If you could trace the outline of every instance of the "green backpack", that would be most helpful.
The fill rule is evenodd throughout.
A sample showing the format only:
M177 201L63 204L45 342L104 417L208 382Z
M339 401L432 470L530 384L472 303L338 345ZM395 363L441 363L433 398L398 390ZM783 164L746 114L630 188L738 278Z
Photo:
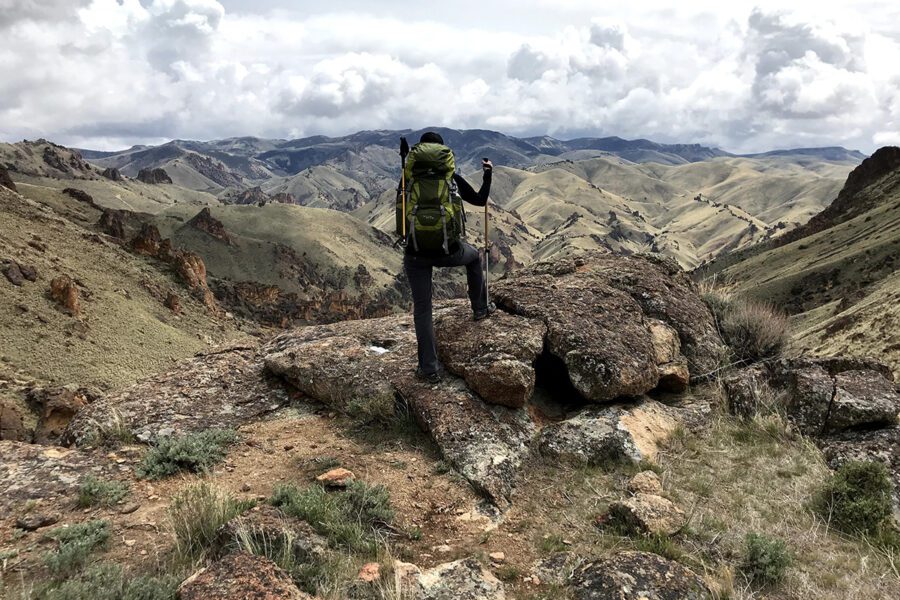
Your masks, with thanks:
M405 173L406 198L404 215L402 197L398 192L395 214L397 235L403 236L403 221L406 221L406 242L416 252L443 252L448 255L452 245L462 239L465 229L465 215L461 199L452 178L455 171L455 160L451 149L444 145L435 143L418 143L412 147L407 158Z

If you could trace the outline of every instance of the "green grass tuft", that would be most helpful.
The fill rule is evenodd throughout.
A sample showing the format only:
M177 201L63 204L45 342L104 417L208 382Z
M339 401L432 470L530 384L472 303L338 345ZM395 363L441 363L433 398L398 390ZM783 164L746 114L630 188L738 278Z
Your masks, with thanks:
M114 480L110 481L105 481L91 475L89 475L83 478L79 486L79 493L77 501L77 505L82 508L101 506L109 507L115 505L126 497L129 492L129 487L128 483Z
M701 295L715 317L721 335L731 350L734 360L747 363L780 356L787 346L790 339L789 317L781 310L771 303L729 293L723 290L709 286L702 286Z
M852 534L877 535L883 530L890 527L890 519L892 512L891 496L893 487L887 467L880 462L850 461L840 467L821 491L815 503L818 512L824 519L843 532Z
M751 583L761 586L772 586L782 581L792 560L785 544L782 540L751 532L747 534L744 544L740 569Z
M193 433L178 437L164 437L159 439L156 445L147 454L136 470L138 477L150 479L158 479L176 474L181 471L188 471L198 473L206 472L213 466L225 458L228 447L238 441L238 435L232 430L214 429L197 433Z
M58 542L56 550L45 555L44 561L52 576L57 579L69 577L84 567L95 550L105 545L110 535L110 530L108 522L103 520L96 520L65 527L56 528L48 533L48 537Z
M60 583L48 586L38 591L35 600L175 600L178 586L182 578L173 576L126 576L119 565L105 563L88 568L83 572Z
M181 558L190 561L198 560L219 541L219 529L233 518L251 508L255 503L238 501L226 493L205 482L184 487L174 498L168 512L168 517L176 539L176 551Z
M270 502L281 509L285 514L305 520L319 533L327 538L331 545L369 554L374 554L377 547L377 534L393 522L394 514L387 489L380 485L371 486L361 481L352 481L344 491L329 492L317 484L303 489L291 485L283 485L276 488Z

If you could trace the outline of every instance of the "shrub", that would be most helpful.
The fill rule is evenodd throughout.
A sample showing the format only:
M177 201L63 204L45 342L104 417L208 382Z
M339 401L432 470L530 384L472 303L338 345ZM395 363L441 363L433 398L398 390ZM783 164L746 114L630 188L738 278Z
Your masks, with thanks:
M164 437L159 439L156 445L146 455L136 471L139 477L151 479L158 479L172 475L182 470L194 472L205 472L225 458L227 448L238 440L237 434L232 430L214 429L190 434L179 437Z
M48 537L59 542L56 550L45 555L44 559L46 565L53 576L59 578L66 578L84 567L93 551L106 543L110 535L108 522L103 520L96 520L65 527L57 528L48 533Z
M822 490L816 503L821 516L832 523L838 529L847 533L855 534L876 535L888 526L892 510L891 495L893 486L886 466L880 462L850 461L841 466Z
M791 563L791 557L783 541L755 533L748 533L745 539L740 568L749 581L758 585L767 586L776 584L783 580L787 569Z
M38 600L174 600L180 579L173 576L154 577L146 576L126 577L119 565L101 564L90 568L82 573L59 584L48 587L37 594Z
M126 482L114 481L104 481L88 474L81 482L79 486L79 493L77 503L79 507L83 508L95 506L104 506L108 507L116 504L128 495L129 491L129 486Z
M220 527L236 516L252 507L253 503L241 502L205 482L184 487L174 498L168 512L169 520L176 538L176 548L179 555L185 559L194 560L202 557L210 546L217 542Z
M701 285L700 293L716 319L720 333L738 361L751 362L779 356L787 346L789 339L789 323L787 315L771 303L735 295L711 285Z
M382 486L370 486L360 481L352 481L344 491L330 493L320 486L316 485L301 489L292 485L284 485L276 488L270 502L281 509L285 514L305 520L319 533L327 538L332 545L344 547L354 551L373 553L376 547L376 533L394 520L394 512L390 505L389 492Z

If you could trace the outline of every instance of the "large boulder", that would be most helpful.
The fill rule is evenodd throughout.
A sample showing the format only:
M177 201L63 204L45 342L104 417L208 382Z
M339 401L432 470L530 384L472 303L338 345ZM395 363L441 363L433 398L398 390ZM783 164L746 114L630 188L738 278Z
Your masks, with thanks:
M77 284L72 278L67 275L60 275L51 280L49 294L51 298L64 310L69 314L76 317L80 315L81 311L80 293Z
M675 410L649 398L645 398L635 403L587 408L571 417L545 426L540 433L539 450L544 457L576 463L591 464L603 464L620 461L635 463L654 460L659 446L668 439L679 423Z
M110 437L133 436L144 442L151 442L159 437L201 431L211 428L233 428L270 413L288 404L292 397L282 384L264 371L261 357L254 343L220 348L181 362L168 371L148 378L120 392L98 399L79 411L69 425L63 437L64 442L85 445Z
M705 600L712 597L709 590L700 577L685 566L652 553L629 551L616 554L608 558L587 563L576 570L572 582L572 589L575 600Z
M17 190L15 183L12 180L6 167L0 164L0 187L4 187L9 189L15 193Z
M228 555L194 573L179 586L178 597L182 600L234 600L238 599L269 600L308 600L312 598L298 589L289 575L268 558L241 552Z
M149 184L172 184L173 181L165 170L161 168L155 168L151 169L147 168L148 169L141 169L137 176L137 180Z
M629 498L611 503L602 523L615 528L619 531L629 534L650 534L673 535L682 529L687 521L685 513L669 499L656 494L639 492Z
M682 271L674 264L646 257L628 257L596 252L535 264L508 274L493 287L493 296L500 306L512 313L543 320L547 327L547 350L565 362L571 384L588 401L602 402L625 396L637 396L659 387L681 389L685 377L704 375L715 369L725 349L715 327L712 315ZM677 333L678 349L673 352L669 342L664 326Z
M448 370L464 378L469 387L487 402L514 408L522 407L534 392L535 378L534 363L543 348L546 326L539 320L520 317L501 312L486 320L477 322L473 320L471 310L467 304L460 304L440 315L435 322L436 343L441 361Z

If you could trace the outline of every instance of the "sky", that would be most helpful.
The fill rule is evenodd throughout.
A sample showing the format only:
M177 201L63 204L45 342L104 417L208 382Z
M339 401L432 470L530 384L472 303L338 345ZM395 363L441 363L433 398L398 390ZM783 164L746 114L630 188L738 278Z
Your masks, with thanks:
M246 135L275 138L345 134L368 129L413 129L429 126L491 129L518 136L549 135L560 138L614 135L670 143L699 143L741 153L781 148L840 145L868 153L881 146L900 143L900 2L812 2L720 0L607 2L580 0L417 1L157 0L0 0L0 141L45 138L70 146L107 150L177 139L207 140Z

